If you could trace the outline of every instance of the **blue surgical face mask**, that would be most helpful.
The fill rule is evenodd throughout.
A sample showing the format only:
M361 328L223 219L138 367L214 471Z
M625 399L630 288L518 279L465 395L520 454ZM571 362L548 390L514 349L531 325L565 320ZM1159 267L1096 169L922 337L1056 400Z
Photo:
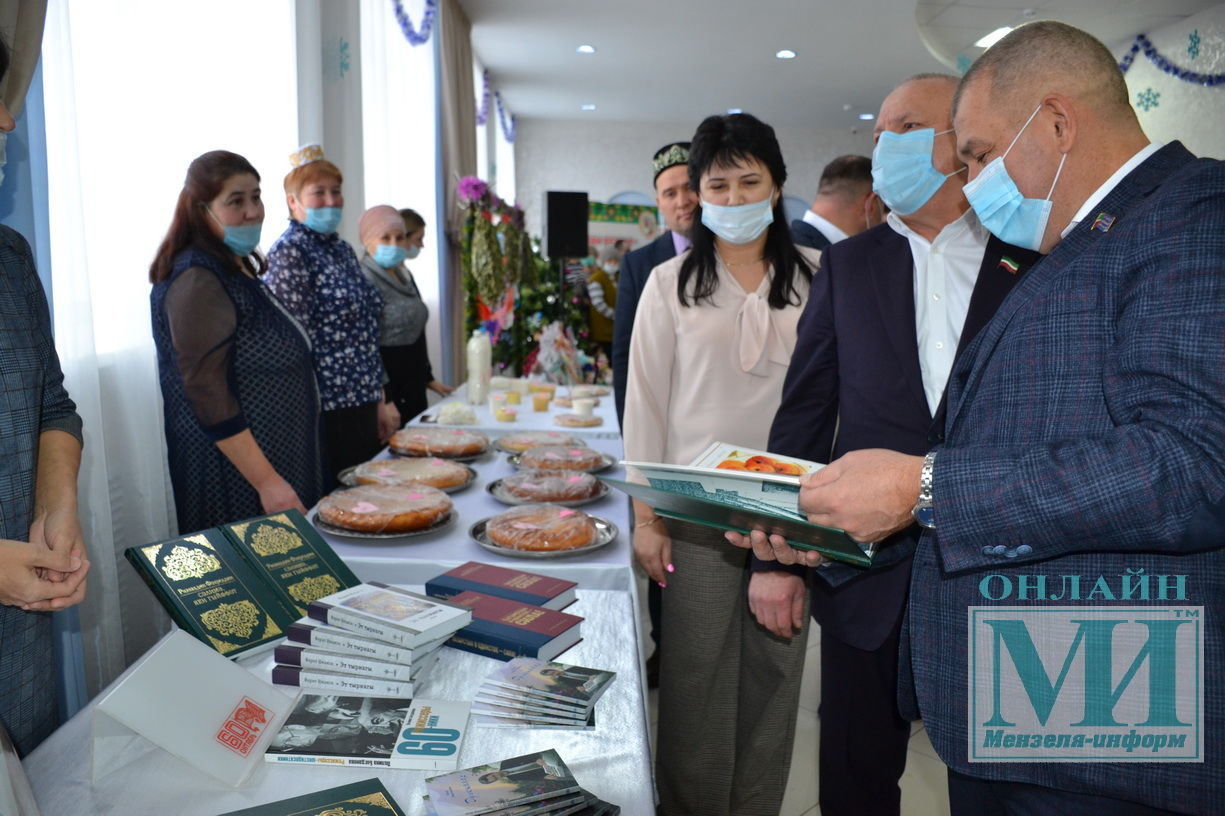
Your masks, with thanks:
M903 216L916 212L931 199L948 178L966 169L966 167L946 175L935 169L932 162L934 137L953 132L951 129L937 133L933 127L904 133L881 132L873 152L872 161L873 189L891 210Z
M303 224L312 230L321 234L328 235L336 232L341 221L342 209L338 207L322 207L320 208L305 208L306 217Z
M210 208L206 206L206 211L223 230L223 242L228 249L236 255L243 257L250 255L258 245L261 236L262 222L253 225L231 226L222 224L213 213Z
M1005 168L1004 160L1041 108L1040 104L1027 120L1004 153L992 161L971 181L963 187L966 197L984 227L1002 241L1035 251L1040 249L1052 207L1051 198L1066 159L1066 153L1062 155L1051 187L1044 200L1024 198Z
M732 206L722 206L701 201L702 213L701 222L716 235L729 243L738 245L750 243L760 236L774 220L772 208L773 187L769 196L759 202Z
M422 249L421 245L412 245L406 249L406 257L409 261L415 259L419 256Z
M379 266L385 269L390 269L399 266L408 256L408 251L403 247L396 245L378 244L372 257Z

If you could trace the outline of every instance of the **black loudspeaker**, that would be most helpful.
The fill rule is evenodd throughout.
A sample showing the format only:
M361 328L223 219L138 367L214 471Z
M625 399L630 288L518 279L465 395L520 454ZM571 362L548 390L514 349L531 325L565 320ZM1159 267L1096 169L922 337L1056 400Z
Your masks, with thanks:
M545 205L544 242L547 256L551 259L570 258L586 257L588 250L588 195L584 192L569 192L547 191Z

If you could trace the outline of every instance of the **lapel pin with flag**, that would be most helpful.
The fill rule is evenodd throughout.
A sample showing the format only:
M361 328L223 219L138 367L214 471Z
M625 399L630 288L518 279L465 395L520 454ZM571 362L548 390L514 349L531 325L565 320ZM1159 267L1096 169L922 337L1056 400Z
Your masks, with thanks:
M1102 212L1097 215L1092 225L1092 230L1100 231L1104 233L1109 231L1117 219L1114 215Z
M998 266L1002 268L1010 274L1015 275L1019 272L1019 265L1015 260L1008 256L1002 256Z

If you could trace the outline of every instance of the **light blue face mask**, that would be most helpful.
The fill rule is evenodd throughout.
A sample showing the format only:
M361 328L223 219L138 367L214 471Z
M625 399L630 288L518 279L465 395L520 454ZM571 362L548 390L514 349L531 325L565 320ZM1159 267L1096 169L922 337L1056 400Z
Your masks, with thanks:
M760 236L774 220L772 208L773 188L771 194L761 201L752 203L732 206L716 205L701 201L702 213L701 222L716 235L729 243L740 245L750 243Z
M379 266L385 269L390 269L399 266L408 257L408 253L406 249L398 245L394 245L378 244L372 257Z
M342 209L338 207L322 207L320 208L306 208L306 217L303 224L312 230L321 234L328 235L336 232L341 221Z
M967 169L963 168L946 175L935 169L932 162L934 138L952 132L952 128L938 133L932 127L903 133L884 131L880 133L872 158L873 189L891 210L903 216L916 212L931 199L948 178Z
M422 249L422 247L418 245L412 245L406 249L406 258L410 260L415 259L419 256Z
M1005 152L990 162L973 180L965 183L964 194L984 227L1002 241L1035 251L1040 249L1052 208L1051 198L1066 159L1066 153L1062 155L1051 187L1044 200L1025 198L1009 175L1003 160L1042 107L1038 106L1026 121Z
M236 226L228 226L221 223L221 222L206 205L205 210L223 230L223 242L228 249L239 257L246 257L254 251L260 240L262 228L262 220L259 224Z

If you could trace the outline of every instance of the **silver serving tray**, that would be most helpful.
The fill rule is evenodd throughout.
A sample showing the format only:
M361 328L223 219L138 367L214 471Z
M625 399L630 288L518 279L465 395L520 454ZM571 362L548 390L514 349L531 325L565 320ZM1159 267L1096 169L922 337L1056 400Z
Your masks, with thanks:
M618 528L612 522L595 516L590 516L596 527L596 535L591 544L578 548L566 550L541 551L519 550L503 547L491 542L486 533L486 524L492 517L483 519L473 524L469 531L470 537L481 547L491 552L510 557L530 559L544 559L566 557L590 553L603 547L615 540L618 534Z

